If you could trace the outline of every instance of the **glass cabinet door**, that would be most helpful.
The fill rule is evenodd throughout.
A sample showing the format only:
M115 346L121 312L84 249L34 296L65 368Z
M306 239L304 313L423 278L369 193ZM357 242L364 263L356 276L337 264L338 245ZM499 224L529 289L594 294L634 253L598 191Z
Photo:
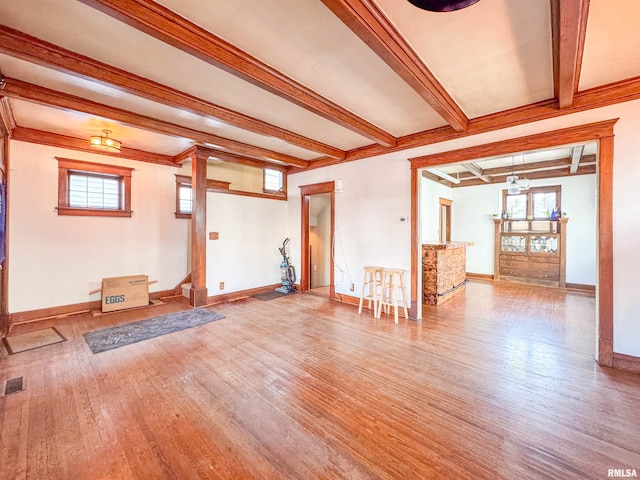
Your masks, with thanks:
M558 254L558 236L542 235L531 235L530 238L529 251L530 253L549 254Z
M525 253L526 249L526 236L518 235L503 235L501 238L501 252L508 252Z

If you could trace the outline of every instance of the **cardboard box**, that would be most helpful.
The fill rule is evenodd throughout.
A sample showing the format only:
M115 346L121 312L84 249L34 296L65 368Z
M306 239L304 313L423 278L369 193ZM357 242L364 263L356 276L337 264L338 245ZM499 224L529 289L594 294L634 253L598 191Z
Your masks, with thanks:
M102 312L108 312L135 307L146 306L149 304L148 286L148 275L136 275L134 276L128 276L107 278L103 278L102 283Z

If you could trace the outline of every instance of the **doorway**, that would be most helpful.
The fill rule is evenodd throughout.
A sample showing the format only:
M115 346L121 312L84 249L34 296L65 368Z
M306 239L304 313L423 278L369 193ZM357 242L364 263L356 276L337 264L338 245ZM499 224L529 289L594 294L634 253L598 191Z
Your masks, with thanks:
M335 227L335 208L334 181L311 185L301 186L301 221L302 229L300 290L333 298L335 297L333 248L333 242Z
M420 262L418 227L419 229L419 169L464 161L470 158L481 158L489 152L493 155L510 155L514 152L547 148L595 140L599 142L599 160L596 173L597 191L597 231L596 330L596 360L603 366L613 366L614 361L613 346L613 237L612 207L613 159L613 127L617 120L605 121L511 139L483 145L445 152L430 156L419 157L411 159L412 212L412 237L411 252L412 262L411 294L412 302L410 316L414 318L421 318L422 306L417 300L421 284L418 266Z

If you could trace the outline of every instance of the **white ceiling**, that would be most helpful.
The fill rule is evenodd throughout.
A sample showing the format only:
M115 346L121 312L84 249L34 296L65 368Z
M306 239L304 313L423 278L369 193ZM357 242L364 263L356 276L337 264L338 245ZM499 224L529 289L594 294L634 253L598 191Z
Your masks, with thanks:
M320 0L160 0L156 3L216 35L320 95L397 138L448 126L447 121ZM405 0L361 0L378 8L441 84L444 90L470 119L555 98L550 0L482 0L467 9L446 13L430 13L415 8ZM193 96L348 152L373 143L369 138L158 39L77 0L0 0L0 24L54 45L97 60ZM325 155L270 135L252 132L192 111L149 99L91 79L19 58L0 46L0 71L7 77L138 114L306 160L320 158ZM578 91L640 76L640 1L616 0L614 9L607 0L591 0ZM102 128L108 128L128 147L174 156L197 141L84 114L11 98L17 125L85 139ZM143 4L152 4L151 0L136 0Z

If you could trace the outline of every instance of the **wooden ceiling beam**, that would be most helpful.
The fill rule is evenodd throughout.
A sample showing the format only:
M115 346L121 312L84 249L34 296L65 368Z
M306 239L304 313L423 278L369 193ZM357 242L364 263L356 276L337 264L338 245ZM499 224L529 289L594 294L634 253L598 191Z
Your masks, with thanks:
M469 119L395 27L375 3L371 0L321 0L325 5L406 82L441 116L457 131L462 131L466 130Z
M427 170L422 170L421 174L423 177L433 181L444 185L451 188L455 185L453 182L446 180L432 173Z
M554 62L554 88L558 101L558 105L560 109L571 107L574 101L574 96L577 91L581 69L587 25L589 5L589 0L551 0L553 46Z
M67 110L80 112L105 118L124 124L154 132L188 139L207 144L217 149L224 150L262 160L282 163L304 167L308 165L308 161L277 152L246 144L175 124L95 102L54 90L42 87L7 77L3 94L7 96Z
M640 76L578 92L574 95L574 101L571 107L563 109L557 109L557 100L551 99L487 115L470 120L467 132L456 132L450 127L441 127L400 137L395 147L385 148L378 145L369 145L347 151L347 157L343 160L339 160L323 157L311 160L309 168L314 169L419 147L457 139L567 115L602 107L640 99ZM291 171L295 173L300 170Z
M584 145L579 145L572 148L571 156L571 160L570 173L574 175L577 171L581 161L583 154L584 149Z
M490 183L492 181L481 168L477 164L473 163L467 163L461 165L470 172L474 176L486 183Z
M0 52L24 60L82 78L103 83L130 94L169 106L217 120L229 125L262 135L277 138L296 146L336 159L345 159L345 152L337 148L204 100L153 81L54 45L5 26L0 25Z
M527 175L532 172L551 169L568 168L571 166L571 158L565 158L561 159L526 163L523 170L522 167L515 169L511 166L499 167L491 168L482 170L485 175L491 177L512 175L510 174L514 173L518 175L523 174ZM590 165L596 162L596 154L590 154L588 155L583 155L581 161L581 165ZM459 174L460 181L465 181L476 178L476 175L469 172L463 172Z
M394 146L396 140L392 135L319 94L263 62L152 0L80 0L81 2L117 19L178 49L291 102L384 146Z
M527 174L527 179L531 180L535 180L551 178L558 178L572 175L567 168L563 168L559 169L541 170ZM471 178L462 181L459 185L453 185L453 188L465 187L470 186L487 185L483 181L478 178ZM589 165L581 168L577 175L595 174L597 169L596 165ZM490 184L498 184L506 182L501 178L492 178Z
M7 135L11 138L13 131L17 126L13 109L10 98L4 96L0 98L0 131Z
M167 166L177 167L172 156L155 153L126 147L122 147L120 153L98 150L89 146L88 138L80 138L67 136L35 129L26 128L17 126L13 131L12 140L21 141L91 153L152 163Z
M247 157L200 146L196 147L198 153L214 159L220 160L224 162L237 164L263 169L267 168L285 172L287 168L285 165L279 165Z

